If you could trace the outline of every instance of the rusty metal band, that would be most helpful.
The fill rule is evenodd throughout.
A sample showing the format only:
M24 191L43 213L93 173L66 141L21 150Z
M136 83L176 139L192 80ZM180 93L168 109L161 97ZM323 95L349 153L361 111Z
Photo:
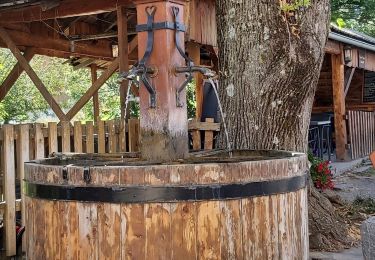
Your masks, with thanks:
M186 30L186 28L184 24L176 22L166 22L168 21L164 22L152 23L152 25L151 27L146 24L136 25L136 32L143 32L147 31L167 29L172 30L176 30L181 32L185 32Z
M33 198L52 200L95 202L120 203L139 203L193 201L222 200L237 199L262 196L274 195L284 193L294 192L307 186L307 174L278 180L244 183L202 185L180 186L124 186L120 187L84 186L52 185L29 182L25 181L24 190L26 195Z

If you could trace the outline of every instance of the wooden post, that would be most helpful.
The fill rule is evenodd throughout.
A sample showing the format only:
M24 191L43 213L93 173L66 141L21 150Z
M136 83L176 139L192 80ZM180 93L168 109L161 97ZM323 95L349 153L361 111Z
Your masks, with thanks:
M139 120L137 119L129 119L128 122L128 127L129 145L129 152L138 152L139 150Z
M14 125L4 125L3 128L3 167L4 179L3 183L4 191L4 196L6 203L6 208L4 216L5 237L3 233L3 238L5 238L5 247L7 256L11 256L16 255L16 238L15 207L15 169L14 146Z
M120 73L129 70L129 61L128 56L129 58L128 45L128 36L127 19L126 8L123 6L118 6L117 11L117 16L118 38L119 61L119 69ZM125 111L125 105L127 93L128 84L128 80L122 80L120 87L120 94L121 114L121 118L125 118L127 114L127 111Z
M196 94L196 118L200 121L202 116L203 98L203 77L200 73L196 73L194 76L195 81L196 85L195 96ZM200 65L200 45L196 43L192 42L188 42L187 47L188 52L189 56L193 61L195 65Z
M334 110L335 131L336 149L336 156L337 160L341 161L345 161L349 160L349 156L348 151L346 147L347 141L347 135L345 115L345 100L344 77L344 65L342 61L342 55L331 55L332 71L333 100Z
M152 84L156 91L156 108L150 108L150 95L145 87L142 83L139 91L140 99L140 112L141 154L144 159L166 161L188 157L187 110L185 101L182 107L177 107L176 96L176 89L184 83L185 77L181 74L177 75L173 72L173 68L177 66L185 66L185 61L178 51L175 44L175 31L168 29L154 30L154 41L153 50L146 65L152 64L158 71L157 75L151 80ZM134 1L137 9L137 20L138 24L147 24L147 16L146 9L152 6L156 8L154 23L172 21L173 23L172 10L173 6L179 8L178 20L183 23L184 5L185 1L153 0L140 0ZM140 32L138 35L138 51L139 59L142 58L147 47L147 39L148 32ZM184 49L184 33L179 33L177 39L182 49ZM180 95L180 100L186 101L186 91L184 90Z
M213 148L213 131L207 130L205 132L204 149L205 150L212 150ZM206 118L206 122L210 123L214 123L214 119L212 118Z
M93 101L94 117L94 121L98 120L100 113L100 107L98 91L96 91L93 95ZM92 64L91 67L91 73L92 85L97 79L97 68L96 64Z

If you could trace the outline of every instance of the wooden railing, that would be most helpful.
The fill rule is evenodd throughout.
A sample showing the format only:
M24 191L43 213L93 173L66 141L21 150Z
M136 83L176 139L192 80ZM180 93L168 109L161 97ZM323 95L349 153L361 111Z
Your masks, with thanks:
M360 158L368 155L375 150L375 112L353 111L348 111L348 129L351 155L352 159Z
M2 185L0 185L0 218L3 217L5 229L13 232L6 232L5 244L7 252L13 252L16 244L15 229L15 217L16 211L23 211L22 194L20 199L16 199L16 188L19 192L20 182L24 177L24 162L47 157L52 153L61 152L66 153L70 152L85 153L112 153L135 152L139 150L139 119L129 119L126 123L122 120L99 121L95 123L91 122L82 123L78 122L71 123L67 122L59 124L52 122L44 124L3 125L0 129L0 149L1 153L0 162ZM189 131L192 137L192 142L194 150L208 149L213 149L213 140L214 132L219 130L220 126L208 118L207 122L199 122L195 121L189 122ZM201 142L201 136L204 136L204 142Z

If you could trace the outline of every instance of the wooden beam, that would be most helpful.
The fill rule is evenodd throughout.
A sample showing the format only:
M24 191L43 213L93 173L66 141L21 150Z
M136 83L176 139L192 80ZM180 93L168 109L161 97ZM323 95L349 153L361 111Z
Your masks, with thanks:
M0 88L0 101L2 101L15 83L24 70L20 64L19 61L13 68L7 77L3 82ZM30 62L34 55L34 53L31 48L27 48L24 53L23 55L26 61Z
M347 133L345 115L345 104L344 81L344 66L341 55L331 55L332 67L332 80L333 94L334 114L335 130L336 152L336 157L338 161L345 161L349 160L349 154L346 146L347 142Z
M75 70L77 70L88 66L94 63L95 61L94 59L88 58L87 59L83 59L82 62L80 59L80 63L72 68Z
M65 119L65 115L61 109L58 104L52 96L48 91L28 62L14 43L7 32L4 28L0 27L0 36L7 45L7 46L11 51L27 74L28 74L30 78L38 89L46 101L50 106L60 120L64 120Z
M126 12L126 8L120 5L117 9L117 16L118 38L119 62L119 72L121 73L129 70L129 60L128 39L127 16ZM128 80L122 80L120 87L120 98L121 114L121 118L128 118L128 114L125 110L125 105L127 93L128 85Z
M199 73L195 73L194 78L195 78L196 88L196 118L200 121L202 116L203 100L203 78L201 74ZM188 42L187 47L188 52L189 56L193 61L195 65L200 65L200 45L196 43L192 42Z
M83 56L87 57L96 58L113 59L112 53L112 49L109 42L108 46L98 45L91 43L80 42L73 45L71 42L66 39L55 39L51 37L47 37L39 33L32 32L30 33L12 30L6 30L10 37L14 42L16 46L26 46L41 49L46 49L53 50L69 54L70 55ZM8 47L4 41L0 41L0 47Z
M114 72L118 69L119 65L119 60L120 59L116 58L107 69L102 74L92 85L86 92L77 102L69 111L66 115L67 120L71 120L79 111L91 98L100 88L107 80L107 79L111 77Z
M328 40L324 49L325 53L337 55L340 55L341 53L340 43L332 40Z
M50 19L71 17L89 15L97 14L101 13L114 11L118 5L131 5L133 1L131 0L79 0L81 1L73 0L65 0L60 3L57 7L47 10L43 11L41 5L30 6L22 8L18 8L13 10L0 11L0 22L8 23L25 22L30 22Z
M117 33L115 32L110 32L108 33L95 34L89 35L72 35L68 36L73 40L71 41L77 42L82 41L97 40L102 39L115 38L117 37Z
M344 96L346 97L351 84L352 79L355 71L355 67L352 67L351 69L346 72L348 73L345 73L345 87Z
M98 91L96 91L93 96L93 101L94 117L94 121L98 120L100 113L100 109L99 98ZM92 64L91 67L91 75L92 83L94 84L97 79L97 68L96 64Z

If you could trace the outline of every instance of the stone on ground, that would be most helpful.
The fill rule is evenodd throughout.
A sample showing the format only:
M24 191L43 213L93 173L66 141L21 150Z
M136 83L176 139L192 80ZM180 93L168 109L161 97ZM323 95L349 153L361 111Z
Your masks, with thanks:
M372 217L363 222L361 226L362 248L363 254L365 260L371 260L375 259L375 217Z

